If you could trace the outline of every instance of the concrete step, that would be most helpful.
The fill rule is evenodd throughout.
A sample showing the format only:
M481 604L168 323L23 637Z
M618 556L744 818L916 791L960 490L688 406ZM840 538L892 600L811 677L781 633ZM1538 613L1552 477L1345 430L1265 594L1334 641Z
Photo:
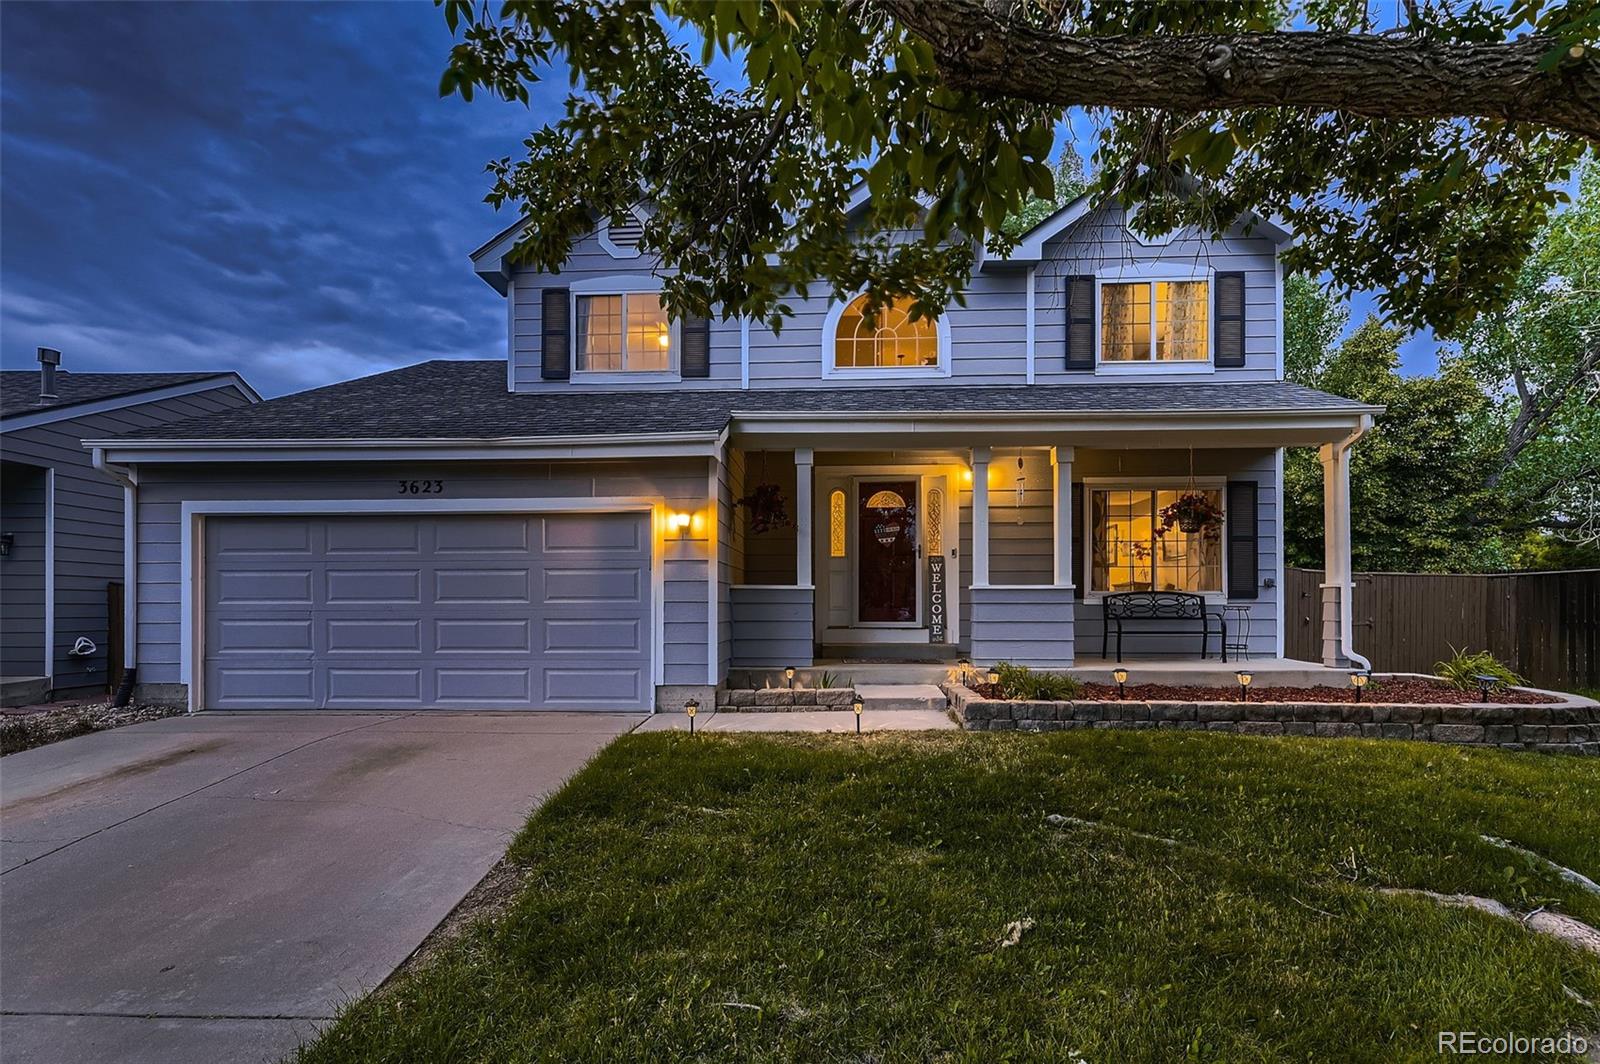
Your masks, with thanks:
M931 684L936 686L949 678L954 666L942 664L906 662L892 663L870 663L824 660L812 666L797 668L794 687L819 687L821 676L828 673L832 686L853 686L863 684ZM731 668L726 684L731 688L789 687L782 667Z
M947 705L947 698L938 686L925 684L856 684L856 691L863 700L867 711L877 711L944 710Z

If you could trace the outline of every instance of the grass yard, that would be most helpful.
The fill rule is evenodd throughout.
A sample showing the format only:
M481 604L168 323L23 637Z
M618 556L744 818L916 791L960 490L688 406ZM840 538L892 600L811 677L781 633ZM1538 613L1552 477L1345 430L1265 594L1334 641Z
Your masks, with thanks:
M1505 838L1600 879L1600 761L1418 744L1104 731L1043 735L967 734L780 737L657 733L618 740L533 817L511 851L532 870L513 906L350 1010L302 1056L305 1061L726 1060L910 1061L1437 1060L1436 1030L1549 1035L1598 1029L1598 959L1488 916L1375 893L1381 885L1489 895L1521 911L1543 903L1600 926L1600 899L1478 839L1480 832ZM1101 823L1089 828L1046 824L1053 812ZM1014 921L1032 921L1014 946L999 945Z

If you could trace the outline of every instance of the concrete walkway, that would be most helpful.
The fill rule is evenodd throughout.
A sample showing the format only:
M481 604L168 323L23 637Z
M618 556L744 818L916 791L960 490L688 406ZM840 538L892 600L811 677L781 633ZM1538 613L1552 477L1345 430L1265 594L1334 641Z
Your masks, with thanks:
M206 713L134 725L5 757L0 764L0 1052L6 1062L251 1062L282 1058L344 1002L380 984L482 877L541 798L641 718L636 714L283 713Z
M842 711L752 712L699 713L695 722L695 731L720 732L823 732L852 733L857 729L854 712ZM862 732L899 731L956 730L957 726L944 710L867 710L862 715L861 726ZM688 731L688 718L681 713L658 713L646 719L637 731Z

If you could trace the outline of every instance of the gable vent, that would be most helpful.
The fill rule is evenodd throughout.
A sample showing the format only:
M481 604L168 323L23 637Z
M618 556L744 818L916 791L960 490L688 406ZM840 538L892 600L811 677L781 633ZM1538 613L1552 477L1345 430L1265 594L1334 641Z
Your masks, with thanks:
M622 224L607 224L607 236L611 243L620 248L632 251L636 250L643 234L643 223L632 212L624 213Z

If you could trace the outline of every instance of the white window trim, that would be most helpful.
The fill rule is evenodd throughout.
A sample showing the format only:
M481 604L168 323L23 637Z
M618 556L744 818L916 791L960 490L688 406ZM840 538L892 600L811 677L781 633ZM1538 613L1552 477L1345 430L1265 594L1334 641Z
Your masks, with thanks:
M821 347L821 373L823 379L854 380L908 380L946 378L951 377L950 334L947 313L940 316L935 322L938 357L938 366L897 368L879 367L837 367L835 364L837 329L845 311L865 290L854 293L842 301L837 301L831 306L823 324Z
M1176 268L1169 263L1146 263L1105 269L1097 272L1094 299L1094 344L1096 375L1110 376L1215 373L1213 304L1214 300L1215 271L1209 267L1193 269ZM1147 361L1108 362L1103 359L1103 287L1108 284L1137 283L1154 283L1167 282L1206 282L1207 317L1206 358L1202 360L1172 361L1160 362L1154 360L1154 322L1155 304L1153 287L1151 294L1151 359Z
M664 383L681 382L681 321L672 321L669 326L670 348L670 364L668 370L579 370L578 346L577 305L579 298L599 296L620 296L624 298L623 315L623 338L626 345L627 316L626 297L633 294L658 295L663 287L662 278L651 276L624 276L593 277L569 285L570 359L570 382L578 384Z
M1092 493L1097 490L1142 490L1155 489L1180 490L1188 487L1189 478L1185 475L1144 477L1083 477L1082 540L1084 545L1081 577L1085 603L1096 604L1113 592L1093 590L1093 566L1094 554ZM1198 592L1207 604L1223 605L1229 601L1227 591L1229 585L1227 535L1227 476L1195 476L1192 481L1195 488L1219 491L1223 506L1225 520L1219 535L1223 538L1219 570L1220 588L1215 591Z

